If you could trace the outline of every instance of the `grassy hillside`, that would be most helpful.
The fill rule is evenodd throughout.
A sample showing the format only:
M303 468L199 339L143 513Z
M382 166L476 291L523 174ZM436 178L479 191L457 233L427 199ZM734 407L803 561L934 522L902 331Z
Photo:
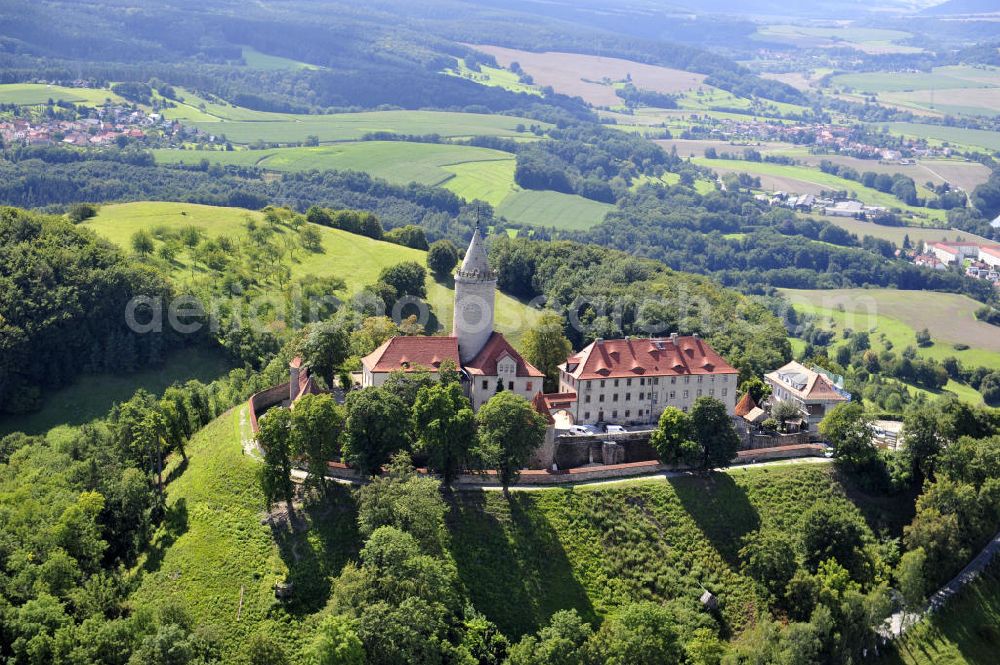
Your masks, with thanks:
M972 240L990 241L968 232L942 228L902 226L885 226L845 217L805 214L800 214L804 218L808 217L822 219L842 228L856 235L860 239L867 235L887 240L902 248L906 236L915 245L921 240L927 243L943 241Z
M917 348L918 355L939 360L949 356L957 357L967 366L983 366L1000 370L1000 333L995 326L975 320L973 313L981 304L963 295L922 291L900 291L889 289L781 290L799 312L819 315L821 326L859 330L876 330L871 339L874 345L883 333L898 353L907 346L916 346L915 332L926 327L935 342L931 347ZM953 348L956 343L968 344L970 348L961 352Z
M979 151L986 150L991 151L1000 150L1000 133L990 131L938 125L898 122L886 124L891 134L927 139L936 144L945 143L966 147Z
M945 211L907 205L894 196L865 186L860 183L835 176L810 167L785 165L763 162L755 162L740 160L694 158L695 163L723 172L743 172L751 175L774 178L786 190L803 193L819 191L815 188L838 191L843 190L855 193L858 199L866 204L900 209L938 222L945 221Z
M0 104L37 105L47 104L48 100L68 102L93 106L103 105L105 101L109 99L116 103L125 101L109 90L102 89L70 88L53 85L24 83L0 85Z
M968 587L944 609L928 617L914 628L882 661L889 664L924 665L984 665L995 663L1000 641L1000 572L995 565L992 570Z
M31 434L44 434L52 428L62 425L79 425L105 416L114 404L128 400L140 387L158 396L173 383L195 379L207 383L225 374L231 367L222 353L196 347L178 351L166 358L162 366L144 369L130 374L83 374L70 385L47 393L41 410L29 414L0 416L0 437L9 432L19 431Z
M528 224L571 230L583 230L599 224L608 212L614 209L613 205L590 200L580 196L551 191L527 190L520 190L505 197L496 211L509 219Z
M140 202L104 206L96 217L88 221L85 226L125 249L130 251L130 238L140 227L151 231L160 226L172 229L194 226L202 230L208 237L229 236L235 239L245 232L244 225L247 218L261 219L261 213L241 209L166 202ZM293 278L311 275L319 277L336 276L346 281L346 296L374 282L383 268L405 261L414 261L426 265L425 252L321 226L323 253L297 253L291 268ZM537 319L539 312L501 293L497 299L497 327L517 342L527 327ZM451 288L428 277L428 299L444 330L451 329L453 293ZM181 254L173 261L173 278L182 282L203 270L185 254Z
M279 70L295 70L306 69L313 70L320 69L320 67L278 56L265 54L250 47L244 47L242 51L243 59L248 67L259 69L272 71Z
M557 609L574 607L592 621L624 597L662 599L683 598L695 607L703 586L719 594L724 621L735 634L752 623L760 604L751 581L738 570L737 553L742 535L765 525L793 533L802 513L817 502L834 503L846 511L861 511L872 528L896 533L909 516L907 502L868 498L842 485L829 464L793 464L784 466L715 474L708 478L649 479L596 487L516 493L509 502L495 492L465 492L453 494L449 516L450 553L474 604L511 636L534 630ZM262 500L255 477L256 461L241 453L240 434L246 423L241 407L221 417L188 444L190 463L168 487L168 521L157 535L153 552L141 565L143 580L133 599L134 606L155 605L169 598L180 599L198 623L214 624L232 655L261 622L275 621L291 647L330 596L332 580L357 549L353 501L345 489L336 490L330 503L307 510L311 529L294 533L262 525ZM287 607L273 600L272 585L288 577L295 584L295 598Z

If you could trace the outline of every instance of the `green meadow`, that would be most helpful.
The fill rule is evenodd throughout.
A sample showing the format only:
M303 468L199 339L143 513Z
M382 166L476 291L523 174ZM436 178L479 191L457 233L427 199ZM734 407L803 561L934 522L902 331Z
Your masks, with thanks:
M979 150L985 149L991 151L1000 150L1000 132L938 125L898 122L873 125L874 128L886 127L891 134L927 139L936 143L948 143L954 145L964 146Z
M37 105L47 104L49 100L96 106L103 105L107 99L117 103L125 101L108 89L70 88L61 86L41 84L18 83L0 85L0 104Z
M145 368L131 374L83 374L70 385L47 392L41 410L29 414L0 416L0 436L10 432L19 431L29 434L43 434L60 425L80 425L105 416L114 404L128 400L140 387L154 394L160 394L173 383L196 379L207 383L227 373L231 367L222 353L198 347L193 347L176 351L165 359L161 366Z
M921 72L872 72L836 75L830 79L832 85L843 87L849 87L861 92L875 93L886 92L896 92L929 89L954 89L990 87L982 82L939 73Z
M842 289L818 290L779 289L797 311L818 316L820 326L839 332L847 328L857 331L870 331L872 344L878 349L882 335L898 353L908 346L914 346L918 355L940 361L949 356L958 358L968 367L981 366L1000 370L1000 334L997 327L975 319L974 312L981 304L963 295L925 291L903 291L891 289ZM915 332L927 327L934 343L928 347L916 347ZM954 348L954 344L967 344L970 348L960 351Z
M270 71L291 70L316 70L321 68L313 65L278 56L266 54L249 47L243 47L242 53L243 59L247 66L252 68Z
M470 70L462 60L457 60L455 66L445 69L443 73L472 81L479 84L494 87L499 87L517 93L524 93L539 96L543 94L540 88L535 85L529 85L521 82L518 75L506 69L492 67L480 64L479 71Z
M362 141L315 147L283 148L260 150L215 151L195 151L162 149L153 151L157 162L165 164L198 164L202 159L225 165L253 166L280 172L293 172L315 170L351 170L362 171L396 184L417 183L434 186L444 186L460 195L492 202L475 194L481 194L496 199L496 192L509 190L513 183L514 156L508 152L478 147L446 144L393 141Z
M885 226L850 218L832 216L804 214L800 216L823 219L854 234L861 240L866 235L887 240L901 247L907 237L914 246L920 241L927 243L945 241L972 240L989 241L974 234L964 231L956 231L952 229L908 226Z
M509 219L527 224L569 230L584 230L599 224L609 212L615 209L614 205L595 201L579 196L552 191L520 190L506 196L497 209L498 213Z
M142 202L103 206L97 216L83 225L129 252L131 236L140 228L153 231L158 227L177 229L193 226L203 231L207 237L227 236L237 238L244 234L246 219L262 220L261 213L248 210L181 203ZM334 294L340 297L348 296L375 282L383 268L405 261L413 261L426 266L426 252L325 227L318 227L322 236L322 253L297 252L290 267L291 277L295 279L310 275L318 277L340 277L346 284L345 292ZM504 294L498 294L496 308L497 327L516 343L527 329L537 320L540 312ZM450 330L453 312L453 290L450 285L440 283L427 276L428 300L443 329ZM181 284L204 271L185 252L175 258L171 269L173 278Z
M809 167L740 160L711 159L694 157L693 162L704 166L755 175L771 176L810 184L834 191L844 190L855 193L858 199L867 204L900 209L932 220L941 221L945 220L945 211L907 205L894 196L865 186L860 183L829 174Z

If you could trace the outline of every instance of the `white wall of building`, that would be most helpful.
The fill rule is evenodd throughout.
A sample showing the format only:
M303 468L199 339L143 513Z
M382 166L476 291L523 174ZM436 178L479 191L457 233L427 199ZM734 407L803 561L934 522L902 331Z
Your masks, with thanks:
M573 410L574 421L579 424L593 424L600 422L615 424L643 424L656 422L664 409L669 405L688 411L698 397L707 396L717 399L725 404L728 413L732 416L737 399L737 374L715 374L711 375L640 377L577 380L563 371L560 382L560 392L577 392L577 400Z

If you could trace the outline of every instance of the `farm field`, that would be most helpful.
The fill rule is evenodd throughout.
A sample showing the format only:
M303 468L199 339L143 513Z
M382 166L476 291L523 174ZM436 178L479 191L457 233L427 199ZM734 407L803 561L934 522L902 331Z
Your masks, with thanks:
M910 206L902 202L894 196L864 186L860 183L848 180L807 167L738 160L695 158L694 162L703 166L707 166L721 173L747 173L761 178L761 187L766 190L782 190L797 193L812 193L817 194L822 190L844 190L855 193L858 199L868 204L900 209L936 221L945 221L945 211Z
M449 499L447 556L452 560L475 608L515 639L542 626L557 609L576 608L585 619L596 620L626 593L657 601L677 599L694 610L703 587L719 595L724 618L735 634L752 625L759 602L753 581L740 573L736 555L743 535L758 528L774 528L794 536L801 514L817 503L831 503L865 518L872 532L884 528L896 536L912 512L907 499L868 498L842 483L831 464L798 464L686 478L639 480L615 486L516 492L509 501L498 492L457 492ZM144 575L131 600L134 607L155 606L171 598L181 601L197 623L236 614L242 594L241 621L219 622L218 629L228 663L248 636L269 620L282 626L279 637L293 653L330 596L332 583L344 565L358 555L355 503L348 489L334 488L328 503L302 509L309 530L272 530L261 524L263 502L256 476L257 461L241 452L242 406L214 421L188 443L189 465L167 487L167 518L155 537L153 551L139 566ZM273 584L287 579L293 583L297 594L287 606L274 601Z
M1000 335L997 327L975 319L974 312L981 305L967 296L925 291L902 291L891 289L849 289L815 290L778 289L798 311L819 316L819 325L826 328L862 330L877 330L871 337L874 345L882 333L898 352L908 346L915 347L918 355L939 361L950 356L958 358L967 366L981 366L1000 370ZM935 342L929 347L916 347L915 333L926 327ZM961 351L955 349L954 344L967 344L969 349Z
M515 92L541 96L542 92L537 85L529 85L521 82L518 75L506 69L491 67L481 63L479 71L473 71L465 65L464 61L458 59L453 67L445 69L444 73L466 79L482 85L494 87L500 87Z
M81 374L71 385L48 392L41 410L29 414L0 416L0 437L10 432L19 431L32 435L41 435L53 428L62 425L76 426L104 417L115 403L127 401L140 387L157 396L175 382L196 379L207 383L227 373L231 367L222 352L198 347L178 350L166 358L162 366L149 368L129 374Z
M891 134L921 138L940 143L946 142L955 145L965 146L973 149L995 151L1000 150L1000 132L935 125L899 122L874 124L873 128L886 127Z
M915 245L919 240L928 243L944 241L971 240L989 241L974 234L964 231L957 231L945 228L913 227L897 227L885 226L850 218L832 216L808 214L804 214L800 216L824 220L855 234L860 239L867 235L887 240L901 247L906 237Z
M913 35L903 31L873 28L868 28L846 25L839 27L818 27L791 25L785 25L768 25L760 27L751 37L757 40L785 44L801 48L830 48L847 46L872 54L897 53L913 53L922 52L921 48L896 43Z
M1000 87L982 88L918 90L913 91L884 93L879 96L880 100L904 108L939 114L993 116L1000 107Z
M879 661L888 665L980 665L995 662L997 646L997 628L1000 624L1000 571L995 564L983 576L967 587L944 608L924 618L922 622L909 631L905 638L894 644L894 649Z
M615 209L614 205L595 201L576 195L551 191L529 190L519 190L504 198L497 209L497 213L512 220L527 224L569 230L584 230L599 224L608 212Z
M251 47L243 47L242 53L243 59L248 67L270 71L291 70L317 70L322 68L317 66L278 56L266 54L256 50Z
M517 187L514 183L515 159L499 159L495 160L461 162L441 167L454 176L441 185L468 201L479 200L489 203L495 209L500 206L504 199L512 194Z
M783 154L798 148L792 144L780 142L762 142L751 145L735 144L728 141L706 139L659 139L653 141L669 152L675 146L679 156L683 158L690 156L703 157L706 149L712 148L719 152L727 152L735 154L742 154L744 150L749 148L765 154Z
M317 170L350 170L363 171L396 184L407 184L411 182L434 186L447 184L450 180L473 176L478 171L475 167L464 169L461 174L451 171L447 167L494 161L510 162L501 169L489 169L487 173L500 175L510 171L510 178L502 185L513 186L513 154L485 148L445 144L392 141L364 141L316 147L284 148L262 150L218 151L190 151L163 149L153 151L158 163L173 164L196 164L204 159L225 165L255 166L264 169L285 172ZM455 186L475 191L474 183L459 182Z
M828 155L794 154L795 159L807 165L818 167L824 159L839 165L854 168L860 173L867 171L892 175L899 173L910 176L920 187L929 181L937 185L945 182L970 192L988 179L990 172L988 168L977 162L968 162L956 160L921 160L916 163L907 165L860 159L844 155ZM789 154L778 149L775 154Z
M163 110L165 117L190 124L212 135L221 136L236 144L267 143L304 143L309 136L317 136L321 143L357 140L372 132L391 132L399 134L418 135L437 134L444 137L461 137L482 135L516 137L530 137L535 135L517 129L534 126L551 127L548 123L510 116L441 111L397 110L318 115L263 112L206 100L186 90L178 90L185 101L177 107Z
M874 72L870 73L856 73L836 75L829 80L831 85L851 88L859 92L876 93L911 91L915 90L977 88L989 87L987 83L936 72Z
M140 228L152 230L159 226L170 228L197 227L209 237L227 236L236 238L245 232L244 225L247 218L263 219L258 211L181 203L141 202L103 206L96 217L83 225L128 251L131 235ZM346 290L337 296L349 295L375 282L383 268L405 261L413 261L426 265L426 252L320 226L323 253L298 254L291 268L293 279L309 275L320 277L335 276L345 280ZM496 309L497 328L517 343L526 330L541 313L504 294L498 294ZM428 299L443 330L451 330L453 310L453 289L428 277ZM172 278L182 283L203 269L193 264L187 256L181 254L175 261Z
M530 74L538 86L550 86L557 92L572 96L578 96L594 106L611 107L621 106L622 100L615 93L614 88L601 82L605 77L611 81L623 81L630 74L635 87L666 93L680 93L695 89L703 84L706 75L615 58L558 52L537 53L488 45L472 45L476 50L493 55L504 68L514 61L518 62L526 73Z
M95 106L103 105L107 99L117 103L125 101L109 89L71 88L61 86L41 84L17 83L15 84L0 84L0 104L14 104L31 106L47 104L48 100L58 101Z

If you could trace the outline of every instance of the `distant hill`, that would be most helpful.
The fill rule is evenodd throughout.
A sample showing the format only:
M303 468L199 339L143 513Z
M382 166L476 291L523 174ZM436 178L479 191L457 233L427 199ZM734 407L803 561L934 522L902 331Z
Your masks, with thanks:
M925 9L920 13L927 15L933 15L937 16L944 15L969 14L992 13L1000 12L1000 7L995 0L947 0L944 2Z

